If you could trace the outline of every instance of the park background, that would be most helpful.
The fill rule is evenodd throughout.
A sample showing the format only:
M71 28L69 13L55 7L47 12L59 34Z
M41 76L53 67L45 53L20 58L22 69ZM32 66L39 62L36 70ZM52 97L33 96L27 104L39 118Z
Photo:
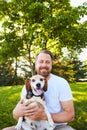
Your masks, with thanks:
M7 126L12 125L16 123L12 116L12 111L15 106L20 98L20 93L26 78L32 76L35 72L34 66L35 60L35 56L39 51L43 49L47 49L51 51L54 55L53 69L52 72L67 79L70 84L74 98L76 114L75 122L70 123L74 128L78 130L87 129L87 97L86 99L87 91L87 52L84 56L83 50L86 50L87 46L87 0L80 1L82 0L73 1L67 0L37 0L1 0L0 3L0 120L0 129Z

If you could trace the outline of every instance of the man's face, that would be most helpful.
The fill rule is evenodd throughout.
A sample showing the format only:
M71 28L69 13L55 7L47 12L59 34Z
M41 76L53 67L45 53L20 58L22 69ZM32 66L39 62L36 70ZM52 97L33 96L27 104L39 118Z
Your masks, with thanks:
M39 74L45 77L48 77L51 71L52 67L52 60L49 54L41 53L40 53L37 58L36 60L35 67L35 68L37 72L37 74Z

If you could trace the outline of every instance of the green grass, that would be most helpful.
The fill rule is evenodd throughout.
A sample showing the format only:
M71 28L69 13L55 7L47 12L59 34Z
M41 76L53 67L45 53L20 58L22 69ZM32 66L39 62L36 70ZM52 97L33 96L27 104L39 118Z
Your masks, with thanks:
M23 86L13 86L9 87L1 87L0 90L0 130L5 127L10 126L16 124L16 122L13 118L12 115L12 111L19 100L20 98L20 94L22 87ZM80 82L76 83L70 84L72 91L74 99L75 109L75 120L71 123L70 124L71 126L77 130L87 130L87 82L83 82L79 83Z
M87 82L77 82L79 83L71 84L71 87L74 98L75 112L75 121L74 119L73 123L70 123L72 127L73 126L75 128L77 129L75 130L87 130Z
M0 130L5 127L10 126L15 124L17 122L13 119L12 112L12 111L19 100L20 98L20 94L22 87L23 86L13 86L9 87L1 87L0 90Z

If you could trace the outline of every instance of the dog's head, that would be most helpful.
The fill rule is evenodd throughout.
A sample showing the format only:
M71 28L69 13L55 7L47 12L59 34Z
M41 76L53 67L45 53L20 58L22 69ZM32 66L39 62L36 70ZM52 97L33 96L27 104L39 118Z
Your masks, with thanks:
M28 92L31 91L32 91L33 94L37 96L39 96L43 94L43 92L47 90L47 81L43 76L39 75L36 75L32 76L32 77L27 79L25 83L26 89Z

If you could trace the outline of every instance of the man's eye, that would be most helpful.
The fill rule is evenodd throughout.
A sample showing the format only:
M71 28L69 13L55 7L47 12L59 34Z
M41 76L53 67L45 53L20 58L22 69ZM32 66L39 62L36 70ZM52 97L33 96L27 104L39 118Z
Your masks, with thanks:
M51 63L49 62L51 61L46 61L47 64Z
M35 82L35 79L32 79L32 82Z
M43 63L43 61L39 61L39 63Z

